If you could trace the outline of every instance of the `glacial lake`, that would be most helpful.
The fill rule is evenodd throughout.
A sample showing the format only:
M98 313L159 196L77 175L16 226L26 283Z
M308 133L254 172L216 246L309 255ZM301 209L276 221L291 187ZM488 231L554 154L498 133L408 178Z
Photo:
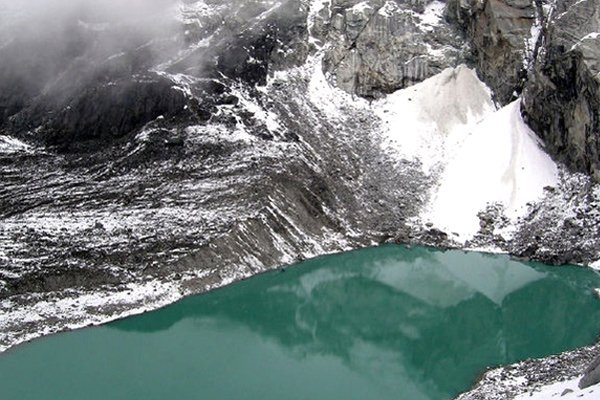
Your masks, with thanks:
M428 400L449 399L469 388L486 367L552 354L593 343L600 331L600 301L592 292L600 283L600 276L592 270L574 267L553 267L515 261L503 256L388 245L315 259L281 271L270 272L204 295L190 297L163 309L97 327L50 336L0 354L0 398L7 400L160 399L255 400L385 399Z

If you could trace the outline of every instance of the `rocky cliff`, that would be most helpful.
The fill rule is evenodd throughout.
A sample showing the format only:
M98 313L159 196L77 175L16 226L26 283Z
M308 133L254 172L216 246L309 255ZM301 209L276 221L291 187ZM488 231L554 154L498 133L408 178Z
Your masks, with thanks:
M457 0L450 0L446 9L446 17L461 28L471 46L473 60L481 77L493 90L496 98L500 103L505 104L518 97L522 90L525 79L527 60L530 56L535 45L536 37L534 28L536 24L536 12L533 2L529 0L485 0L481 1Z
M445 68L459 65L465 61L465 46L458 32L443 17L444 3L437 1L419 1L413 2L377 0L368 2L357 0L335 0L315 13L311 32L314 36L316 46L325 46L323 66L332 83L346 91L367 98L376 98L421 81L440 72Z
M600 127L599 123L600 95L599 77L600 67L600 2L593 0L583 1L559 1L548 9L532 68L528 76L523 98L522 109L527 121L545 142L550 152L559 160L575 170L593 175L596 180L600 179Z
M522 110L527 122L542 139L553 157L573 170L590 174L598 181L599 146L598 141L599 130L598 117L600 93L598 82L599 65L598 40L600 4L595 0L577 1L495 1L450 1L446 9L446 17L461 28L471 46L472 54L478 73L494 92L496 100L504 104L518 97L523 93Z

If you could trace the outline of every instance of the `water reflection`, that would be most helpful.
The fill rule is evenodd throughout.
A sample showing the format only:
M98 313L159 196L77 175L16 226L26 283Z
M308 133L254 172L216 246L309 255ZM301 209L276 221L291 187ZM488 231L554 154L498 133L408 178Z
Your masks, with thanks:
M407 249L396 246L387 246L310 261L285 272L265 275L207 295L188 299L158 312L114 323L109 327L130 332L147 333L168 330L165 336L177 337L177 331L203 330L209 326L224 336L246 328L255 335L245 346L254 346L257 339L274 342L299 364L316 358L335 359L389 395L393 393L407 399L439 399L448 398L465 389L484 367L552 353L588 343L600 329L600 304L591 297L591 288L600 285L599 277L588 270L567 268L554 271L509 260L505 257L437 251L420 248Z

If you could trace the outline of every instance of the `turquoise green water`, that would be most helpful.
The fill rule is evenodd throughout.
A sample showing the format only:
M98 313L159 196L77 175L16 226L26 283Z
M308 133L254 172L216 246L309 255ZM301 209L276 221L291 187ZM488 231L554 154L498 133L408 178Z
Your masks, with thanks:
M555 268L510 261L508 257L395 246L386 246L312 260L285 271L266 274L205 295L189 298L164 309L98 327L47 337L0 355L0 398L5 400L184 399L307 399L370 399L448 399L468 388L485 367L551 354L591 343L600 331L600 301L592 295L593 288L600 287L600 277L592 271L573 267Z

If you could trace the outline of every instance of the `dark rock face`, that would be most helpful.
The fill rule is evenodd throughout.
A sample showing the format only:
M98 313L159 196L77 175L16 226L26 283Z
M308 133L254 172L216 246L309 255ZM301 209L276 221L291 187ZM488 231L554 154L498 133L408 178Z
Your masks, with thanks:
M600 37L597 33L600 29L600 2L596 0L578 2L569 0L558 2L545 27L543 43L533 69L530 73L523 97L522 110L527 122L544 141L548 149L555 158L574 170L593 175L596 181L600 180L600 79Z
M308 53L308 47L306 43L307 34L306 17L307 8L291 0L281 5L279 11L266 18L263 24L243 26L234 29L236 40L222 48L217 47L212 50L218 52L216 69L229 77L241 79L250 84L265 85L268 73L275 70L288 68L299 65L305 60ZM253 13L255 17L260 15L258 11L263 12L267 11L257 7ZM253 2L249 2L246 7Z
M459 25L465 33L471 45L478 73L482 79L492 88L498 101L502 104L506 104L517 96L513 93L520 94L526 73L524 60L527 56L528 42L531 36L531 29L535 22L535 9L531 0L450 0L446 9L446 15L449 20Z
M161 22L155 30L146 28L154 21L143 21L143 27L129 22L116 21L99 28L77 19L52 23L44 36L36 32L14 33L7 45L0 48L0 130L65 150L94 146L101 147L128 134L161 116L167 119L188 119L192 122L209 120L213 105L225 101L213 82L223 77L253 85L264 85L270 72L299 65L305 61L308 52L306 20L307 8L292 0L275 4L256 0L225 5L213 4L218 12L205 15L196 11L197 2L187 2L181 6L183 14L191 6L193 17L181 24ZM175 78L179 73L188 76L185 89ZM202 106L187 89L202 97ZM72 18L85 18L84 12Z
M46 34L41 37L25 30L18 35L14 35L0 51L0 126L8 120L8 118L25 108L35 97L39 96L47 85L69 67L70 62L84 54L86 49L84 32L78 31L76 26L63 27L59 28L49 24ZM64 41L53 43L52 38L56 36L65 37Z
M30 140L49 145L56 145L64 149L92 140L109 142L126 134L161 115L176 116L181 112L185 103L181 92L172 89L172 83L149 70L161 57L170 57L181 43L174 26L169 23L159 23L155 31L127 21L114 21L99 24L83 22L87 11L83 8L70 19L50 18L42 34L34 23L4 34L9 36L8 43L0 48L0 131L27 136ZM145 20L139 23L143 25L153 23ZM158 36L158 30L168 38Z
M184 107L187 101L183 93L173 88L171 82L159 76L149 75L115 81L109 84L87 87L69 99L66 106L44 112L41 111L49 108L49 104L41 102L12 118L13 126L25 127L30 126L39 126L42 133L45 144L58 147L63 150L76 148L81 144L91 141L109 142L126 134L161 116L169 118L184 114Z
M184 34L187 45L196 44L191 51L186 51L180 56L169 62L165 69L170 73L184 72L191 75L219 78L219 74L223 74L229 78L252 84L264 85L268 74L275 71L300 65L305 61L309 51L307 24L307 6L301 2L290 0L274 3L264 2L259 0L229 2L226 6L216 2L212 12L198 15L193 6L195 2L190 1L190 8L183 8L184 18ZM200 47L197 43L206 43Z

